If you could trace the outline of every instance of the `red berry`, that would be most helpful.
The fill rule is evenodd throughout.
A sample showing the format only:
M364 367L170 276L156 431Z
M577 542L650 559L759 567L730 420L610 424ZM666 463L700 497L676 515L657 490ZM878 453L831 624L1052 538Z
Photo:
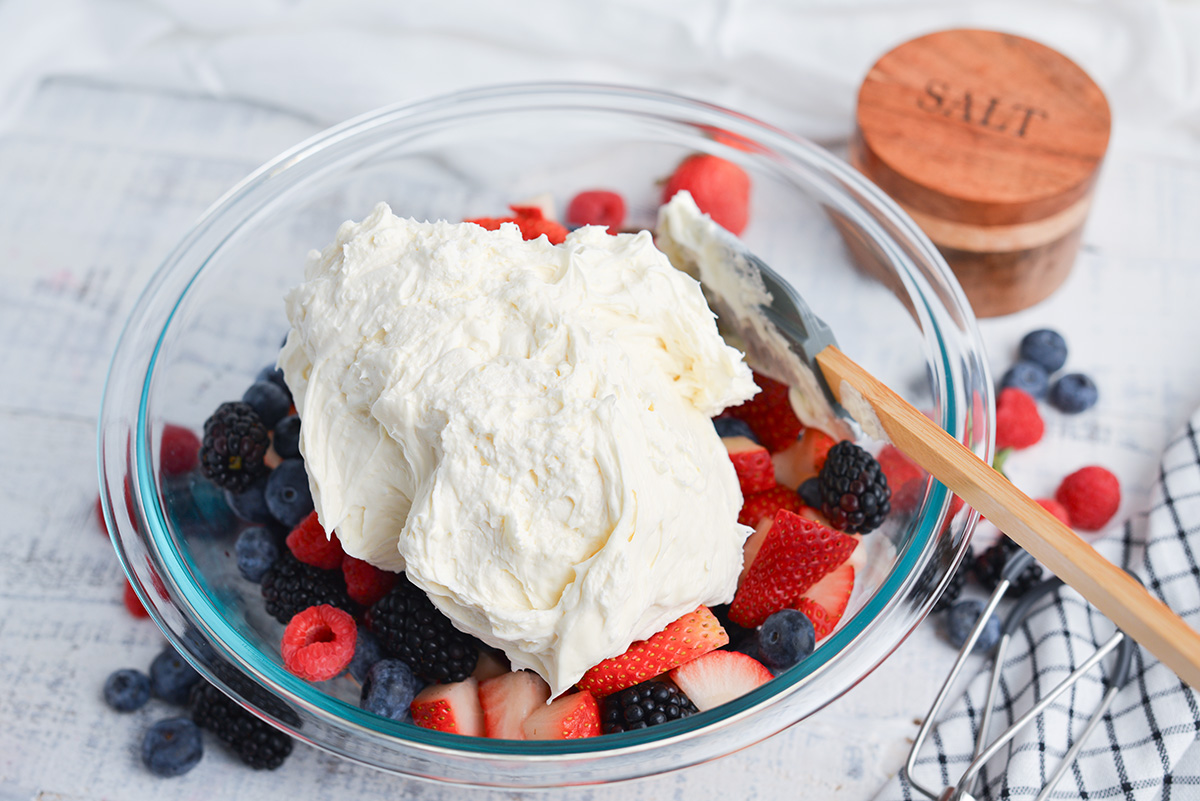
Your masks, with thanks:
M760 387L760 392L745 403L727 410L730 415L746 422L764 447L773 454L792 445L802 433L803 426L791 407L787 385L756 372L754 376L755 383Z
M378 568L365 561L346 555L341 564L347 587L347 593L351 599L365 607L370 607L389 593L396 583L398 575Z
M569 203L566 212L566 219L569 224L577 226L588 225L605 226L609 234L616 234L624 220L626 212L626 205L622 195L608 190L589 190L578 193Z
M742 233L748 222L750 179L746 172L736 164L708 154L695 154L682 161L666 183L662 199L665 204L680 190L687 190L701 211L708 214L717 224L736 235Z
M126 608L131 615L136 618L148 618L149 614L142 604L131 584L126 580L123 595L123 601Z
M532 240L544 234L551 244L561 244L569 231L559 223L545 219L543 211L538 206L510 206L515 216L499 218L473 218L465 221L479 225L488 230L498 230L503 223L510 222L516 224L525 240Z
M996 403L996 448L1010 448L1021 449L1026 448L1040 441L1044 432L1044 424L1038 411L1036 402L1032 396L1019 389L1011 387L1002 390Z
M327 534L320 524L316 511L312 511L286 538L286 544L298 560L315 567L328 570L334 570L341 567L345 555L336 534Z
M1052 514L1056 518L1065 525L1070 526L1071 522L1069 514L1066 508L1055 499L1047 498L1037 499L1036 502Z
M780 509L785 509L799 514L805 505L795 490L785 486L776 486L770 489L745 496L738 518L740 524L753 527L758 525L763 518L773 518Z
M165 424L163 431L160 452L160 460L162 473L169 476L182 475L191 471L197 465L201 441L190 429L172 424Z
M1072 526L1085 531L1097 531L1103 528L1114 516L1120 504L1120 485L1115 475L1105 468L1098 466L1087 466L1067 476L1056 491L1055 498L1065 508Z
M320 605L307 608L293 617L285 629L281 646L284 663L289 671L302 678L314 681L323 681L337 676L349 665L355 649L357 634L356 624L352 616L346 612L329 605Z

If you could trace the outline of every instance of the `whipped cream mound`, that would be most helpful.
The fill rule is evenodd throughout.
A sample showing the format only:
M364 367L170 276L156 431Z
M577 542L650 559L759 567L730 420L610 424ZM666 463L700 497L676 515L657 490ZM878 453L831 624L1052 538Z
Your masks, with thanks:
M539 672L558 696L600 660L617 655L698 606L728 602L733 596L749 529L736 523L741 497L735 471L709 418L758 391L740 353L723 342L697 282L674 269L647 233L611 236L598 226L578 229L556 247L543 238L525 242L513 224L492 232L470 223L422 222L398 218L382 203L362 223L343 223L332 246L310 254L304 282L285 299L292 328L279 361L303 422L300 442L320 523L338 534L345 552L387 569L404 571L459 628L504 651L515 666Z

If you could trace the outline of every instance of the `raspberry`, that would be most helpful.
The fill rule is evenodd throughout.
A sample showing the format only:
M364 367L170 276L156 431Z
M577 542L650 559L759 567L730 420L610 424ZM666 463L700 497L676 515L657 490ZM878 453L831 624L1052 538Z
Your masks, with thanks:
M144 607L130 583L126 579L123 596L123 601L126 608L131 615L136 618L148 618L149 614Z
M243 492L269 470L263 460L270 443L267 430L252 407L242 402L226 402L205 423L203 443L199 454L204 475L218 485L235 493Z
M1120 504L1121 495L1119 481L1113 473L1100 466L1087 466L1067 476L1056 491L1055 498L1066 510L1073 527L1086 531L1097 531L1103 528L1114 516Z
M261 590L267 612L278 621L285 624L299 612L310 606L328 604L353 614L359 612L359 607L348 596L343 575L340 570L323 570L300 562L289 551L285 551L262 577Z
M192 470L197 464L201 441L190 429L172 424L165 424L160 447L160 462L162 473L169 476L182 475Z
M247 765L255 769L273 770L281 766L294 747L291 738L249 712L208 682L202 681L192 689L190 700L192 719L196 725L210 731L227 746Z
M385 654L405 662L418 677L430 682L449 683L465 681L474 670L482 644L474 638L455 629L450 620L435 607L423 591L401 576L393 590L370 609L367 616L368 627L378 636Z
M1021 449L1026 448L1040 441L1044 432L1044 424L1038 411L1036 401L1027 393L1013 386L1002 390L996 403L996 445L997 449L1010 448Z
M1036 502L1048 511L1061 522L1065 525L1070 526L1071 522L1070 515L1065 507L1055 499L1047 498L1037 499Z
M709 215L714 222L736 235L742 233L748 222L750 179L746 172L733 163L715 156L706 154L693 154L679 164L665 185L662 199L665 204L680 190L687 190L701 211Z
M684 693L672 684L651 680L609 695L602 700L601 721L603 733L608 734L646 728L686 717L697 712L696 707Z
M832 447L818 477L821 496L821 511L835 529L852 533L866 533L878 527L890 511L890 488L878 462L867 452L850 441L842 441Z
M367 562L347 555L343 559L341 566L350 598L363 606L371 606L388 594L395 585L398 578L397 574L382 570Z
M566 212L566 219L569 224L577 226L590 225L605 226L610 234L617 234L626 214L626 205L622 195L608 190L589 190L578 193L569 203Z
M327 534L319 522L317 512L313 511L287 536L286 543L293 555L301 562L325 570L334 570L340 568L345 555L336 534Z
M283 659L287 669L299 677L314 681L323 681L334 677L347 668L353 656L357 635L355 620L344 611L328 605L320 605L307 608L292 618L285 629L281 645Z
M551 244L561 244L569 231L559 223L545 219L544 214L538 206L509 206L516 216L497 218L472 218L464 221L476 224L488 230L498 230L503 223L510 222L516 224L525 240L532 240L544 234Z

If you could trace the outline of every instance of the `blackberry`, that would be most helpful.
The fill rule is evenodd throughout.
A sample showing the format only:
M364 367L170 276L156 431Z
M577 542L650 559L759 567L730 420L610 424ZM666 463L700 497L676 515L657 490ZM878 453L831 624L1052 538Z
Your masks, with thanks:
M968 571L967 564L963 563L953 574L943 593L939 598L934 607L934 611L942 611L948 609L957 601L966 582L968 575Z
M601 725L605 734L636 730L683 718L696 713L697 709L682 691L673 685L658 681L650 680L610 695L602 700Z
M223 488L235 493L243 492L269 471L263 460L269 445L267 429L253 408L245 402L226 402L205 422L203 442L200 452L200 460L204 475Z
M1000 541L987 549L974 561L973 570L975 577L984 588L991 592L999 584L1004 566L1010 558L1022 549L1014 542L1007 537L1002 537ZM1042 566L1035 561L1029 564L1011 583L1008 591L1009 597L1019 597L1041 581L1043 573Z
M437 609L422 590L411 583L402 573L393 590L373 605L367 615L368 626L377 635L384 654L405 662L419 678L431 683L451 683L465 680L474 670L482 644L476 639L455 629L450 620Z
M284 549L280 556L262 576L261 589L267 612L279 622L286 624L298 613L311 606L323 604L329 604L356 616L361 608L348 597L344 576L341 570L323 570L301 562L288 550Z
M293 749L292 738L251 714L207 681L193 687L190 703L193 723L210 731L223 742L246 764L255 769L273 770L281 766Z
M841 441L831 448L819 475L821 510L834 528L851 533L866 533L878 527L890 511L890 491L886 478L877 461L863 449L848 441Z

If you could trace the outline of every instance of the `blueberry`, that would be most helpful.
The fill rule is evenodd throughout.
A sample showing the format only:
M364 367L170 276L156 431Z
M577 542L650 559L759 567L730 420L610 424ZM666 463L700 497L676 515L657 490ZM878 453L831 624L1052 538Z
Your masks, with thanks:
M266 485L265 494L266 503L271 513L278 522L291 529L298 525L314 508L303 460L297 459L287 459L271 472Z
M358 624L355 650L347 669L351 676L361 683L365 682L368 670L383 658L381 646L377 637L368 629Z
M236 542L235 549L238 570L244 578L255 583L260 582L264 573L268 570L279 556L279 548L274 535L264 527L250 527L240 533Z
M1040 329L1028 333L1022 340L1019 347L1019 359L1029 361L1041 365L1049 374L1061 369L1067 360L1067 346L1063 337L1056 331L1049 329Z
M802 501L808 506L815 509L819 509L822 502L819 478L815 476L804 481L799 487L797 491Z
M1000 384L1001 390L1010 387L1019 389L1038 399L1043 398L1046 394L1049 384L1049 376L1045 369L1038 363L1030 361L1017 361L1003 376Z
M808 617L798 610L790 609L783 609L769 616L760 628L758 635L758 647L764 663L775 672L790 668L811 654L815 647L815 629Z
M186 706L192 688L200 679L200 675L169 645L151 663L149 674L154 695L170 703Z
M147 731L142 741L142 759L149 770L154 774L161 777L171 777L185 774L198 764L203 755L203 744L200 729L193 721L183 716L159 721Z
M265 491L268 476L263 476L258 479L247 489L240 493L234 493L225 489L225 501L236 516L247 522L261 524L274 522L274 518L266 504Z
M291 404L291 397L273 381L257 381L249 387L243 395L242 400L253 408L266 428L273 428L282 418L288 414Z
M957 602L951 607L946 620L946 634L951 643L957 648L961 648L968 638L973 628L986 607L982 600L970 599ZM991 615L973 649L977 653L986 653L997 645L1001 636L1001 624L999 618L995 614Z
M109 706L118 711L129 712L140 708L148 702L151 696L151 685L149 677L140 671L131 669L123 669L113 672L106 680L103 691L105 700Z
M1082 412L1094 406L1098 400L1098 389L1092 380L1086 375L1079 373L1072 373L1060 377L1054 384L1050 391L1050 402L1057 408L1065 413L1074 414Z
M287 393L290 401L291 397L290 390L286 383L283 370L275 365L268 365L259 372L256 378L256 382L261 382L268 381L275 384Z
M297 458L301 456L299 448L300 418L296 415L290 415L280 420L274 428L273 446L277 454L283 458Z
M362 687L360 705L365 710L381 716L402 721L407 715L411 704L416 694L421 688L420 683L406 663L393 659L386 659L376 662L368 671Z
M739 436L748 438L757 443L759 442L749 425L743 420L730 417L725 418L717 418L713 420L713 424L717 432L720 437L734 437Z

